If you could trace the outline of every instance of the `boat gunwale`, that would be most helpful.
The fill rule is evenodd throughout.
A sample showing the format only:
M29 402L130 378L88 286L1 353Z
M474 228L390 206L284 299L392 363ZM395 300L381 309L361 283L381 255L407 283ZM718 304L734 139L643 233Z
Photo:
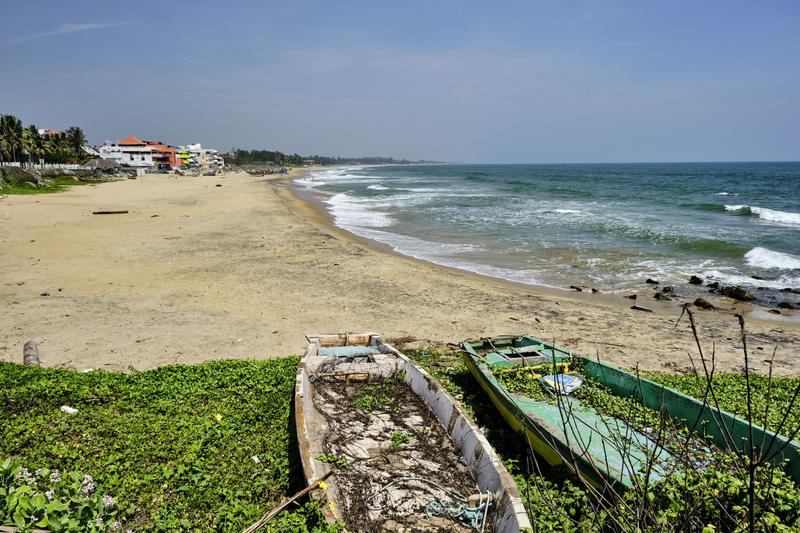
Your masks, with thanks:
M497 388L489 381L487 385L502 392L507 401L520 411L511 393L500 384L482 355L477 353L473 346L494 339L513 340L519 338L526 338L563 353L555 358L564 358L569 357L583 360L587 366L587 373L596 378L611 389L613 394L624 397L633 397L640 404L651 410L657 410L646 403L643 393L620 394L617 390L621 387L609 383L602 373L606 371L636 382L635 389L641 391L643 385L661 392L660 400L669 418L688 428L693 424L705 435L709 436L716 444L724 449L730 449L731 443L738 454L744 452L739 446L747 446L746 442L722 442L724 435L720 426L724 427L727 434L733 433L733 429L738 427L743 432L742 425L748 430L752 428L755 446L759 446L768 440L772 443L770 450L783 447L782 453L773 457L771 463L778 465L788 458L789 464L784 465L784 469L796 483L800 483L800 442L769 430L755 423L750 424L745 420L723 409L719 409L670 387L658 383L610 364L594 360L580 354L544 342L537 338L522 334L516 335L507 334L497 336L463 340L460 344L463 353L477 360L475 367L482 374L491 374L497 382ZM698 422L689 425L690 419L673 413L669 406L669 401L665 396L672 396L671 400L683 402L699 411L692 417ZM709 431L710 424L701 425L704 420L711 422L715 426ZM526 413L522 412L523 418L535 424ZM479 367L486 367L486 372Z
M433 376L391 345L382 341L377 333L358 334L383 353L389 353L402 361L402 369L407 373L406 382L412 390L434 414L438 422L464 459L479 489L488 490L479 484L480 464L489 465L489 469L496 477L497 487L493 491L499 505L511 506L503 513L499 506L493 514L496 531L513 531L530 530L531 523L516 483L483 433L459 403ZM308 383L308 392L313 391L313 384L308 380L307 357L313 356L315 343L318 350L320 339L345 338L345 343L353 334L336 334L307 335L308 347L298 366L295 389L295 416L298 441L306 482L310 484L333 468L312 458L312 449L304 406L304 384ZM452 409L447 423L440 418L436 408L431 403L431 398L435 395L439 397ZM408 375L409 370L419 374L425 383L425 387L432 393L430 399L415 390ZM473 452L475 464L467 460L464 452L468 433L478 442ZM340 517L327 504L324 508L326 518L331 522ZM454 434L454 425L459 425L462 430L460 441ZM328 485L335 485L335 476L328 478ZM324 499L333 502L325 490ZM503 517L507 517L505 524L499 523Z

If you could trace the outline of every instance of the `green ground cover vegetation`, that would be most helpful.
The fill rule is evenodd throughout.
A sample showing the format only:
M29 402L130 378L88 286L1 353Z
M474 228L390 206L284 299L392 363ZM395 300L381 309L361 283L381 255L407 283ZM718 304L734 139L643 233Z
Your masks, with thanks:
M293 425L291 402L298 357L287 357L263 361L220 360L198 365L172 365L144 372L77 372L0 363L0 519L0 523L49 528L55 531L107 531L117 522L123 531L240 531L304 485ZM565 471L540 465L542 473L534 473L526 443L506 426L455 351L448 349L407 350L406 352L436 377L478 423L515 478L538 531L595 531L610 526L627 511L624 506L600 516L592 508L590 495ZM690 508L702 521L690 526L716 525L717 531L740 526L746 483L730 474L723 457L718 467L653 487L651 501L665 530L683 522ZM757 509L764 510L763 530L788 531L800 526L800 498L796 487L779 470L762 470L772 478L770 488L757 496ZM271 531L331 531L339 528L325 524L317 502L310 500L287 510L268 526ZM741 413L744 381L739 374L722 374L716 378L722 408ZM647 377L701 398L706 389L699 377L647 372ZM773 383L772 411L783 413L800 378L777 378ZM758 376L752 380L755 392L766 385L766 378ZM61 412L62 404L79 410L74 416ZM720 517L719 505L731 510L728 517ZM796 414L791 417L789 429L798 423ZM369 403L383 400L377 394Z
M55 518L49 527L73 531L90 531L98 517L108 526L118 521L123 530L146 531L240 531L303 486L290 406L298 358L288 357L264 361L219 361L198 365L172 365L145 372L77 372L0 363L0 462L10 458L15 465L7 464L3 490L24 484L26 476L36 476L35 489L21 506L0 495L0 523L36 524L46 514ZM282 514L272 526L276 531L328 530L314 501ZM76 497L82 510L78 524L70 524L43 493L48 490L60 491L67 505ZM78 480L77 487L61 491L62 484L49 485L51 473L57 471L62 479ZM93 490L88 494L81 481L91 475ZM79 410L71 416L59 410L63 404ZM102 496L113 498L114 506L102 507ZM100 498L100 507L90 497Z

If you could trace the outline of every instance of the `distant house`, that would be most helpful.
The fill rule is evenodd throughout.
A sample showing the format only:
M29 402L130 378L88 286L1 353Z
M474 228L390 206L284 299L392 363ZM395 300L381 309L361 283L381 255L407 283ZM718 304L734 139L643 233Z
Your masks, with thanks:
M39 135L45 137L53 135L61 135L64 133L58 130L46 128L39 128L38 131Z
M305 159L307 160L303 160L302 162L304 166L314 166L318 163L315 160L311 159Z
M115 161L121 166L125 166L145 168L150 168L155 166L155 162L153 156L153 148L143 141L134 136L130 136L114 144L108 141L99 149L101 159L110 159Z
M160 169L171 169L183 164L176 156L176 148L164 144L159 141L145 141L146 145L151 148L153 160L156 166Z

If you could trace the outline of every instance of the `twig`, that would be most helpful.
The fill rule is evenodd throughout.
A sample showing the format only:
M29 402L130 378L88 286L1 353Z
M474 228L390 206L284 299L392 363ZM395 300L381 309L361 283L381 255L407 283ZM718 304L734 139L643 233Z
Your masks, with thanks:
M266 514L256 522L244 530L243 533L254 533L260 529L297 499L318 488L320 483L324 481L334 473L334 471L330 470L310 485L297 493Z

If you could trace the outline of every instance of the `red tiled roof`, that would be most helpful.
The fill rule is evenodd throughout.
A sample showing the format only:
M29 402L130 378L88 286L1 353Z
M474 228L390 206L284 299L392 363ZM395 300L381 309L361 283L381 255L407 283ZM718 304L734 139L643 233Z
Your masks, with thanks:
M122 145L140 145L144 146L145 144L146 143L134 136L130 136L127 138L122 140L117 144Z

